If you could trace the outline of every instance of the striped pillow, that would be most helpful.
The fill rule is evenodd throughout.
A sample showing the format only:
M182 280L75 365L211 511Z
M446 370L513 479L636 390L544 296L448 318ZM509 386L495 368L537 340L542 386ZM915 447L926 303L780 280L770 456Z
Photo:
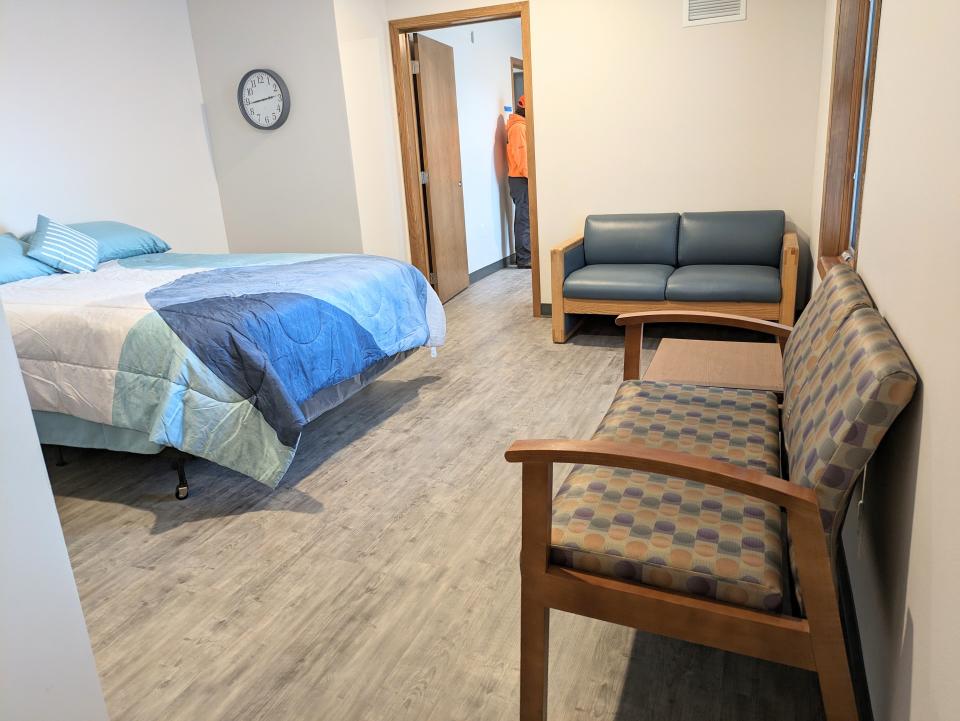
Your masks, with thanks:
M39 214L36 229L30 240L30 248L27 255L56 269L70 273L77 273L87 271L95 271L99 260L99 248L97 240L68 226L53 221Z

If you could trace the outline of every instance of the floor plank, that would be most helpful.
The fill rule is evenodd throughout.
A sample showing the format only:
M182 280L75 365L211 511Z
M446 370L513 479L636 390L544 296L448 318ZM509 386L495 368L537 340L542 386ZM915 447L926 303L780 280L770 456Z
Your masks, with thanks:
M518 702L519 570L519 468L503 462L502 453L512 439L527 437L589 437L610 403L621 373L622 337L610 321L600 321L561 347L550 342L550 321L529 316L529 274L505 269L477 283L447 305L450 340L435 360L422 350L308 428L290 474L276 491L203 461L190 462L191 496L183 503L172 499L175 477L163 459L93 451L68 451L69 466L49 467L109 709L115 721L338 719L342 721L475 721L516 719ZM552 624L550 720L822 719L815 677L806 673L556 612ZM644 360L648 363L657 341L650 337Z

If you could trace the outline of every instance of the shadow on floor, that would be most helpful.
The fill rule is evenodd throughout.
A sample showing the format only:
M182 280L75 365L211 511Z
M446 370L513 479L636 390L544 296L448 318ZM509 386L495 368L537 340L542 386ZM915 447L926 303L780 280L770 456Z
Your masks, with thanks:
M685 642L638 632L634 638L615 721L662 721L667 718L682 721L824 721L817 677L811 672L733 654Z
M85 449L65 449L66 466L56 466L56 451L49 446L44 449L54 496L123 505L152 513L155 520L150 534L156 535L194 521L235 516L258 511L285 511L315 515L323 511L323 504L295 486L319 470L325 461L382 423L418 397L421 388L438 380L438 376L425 376L405 381L378 380L339 406L323 415L305 429L293 464L275 490L246 476L201 459L189 460L186 467L191 493L185 501L177 501L173 495L177 477L168 457Z

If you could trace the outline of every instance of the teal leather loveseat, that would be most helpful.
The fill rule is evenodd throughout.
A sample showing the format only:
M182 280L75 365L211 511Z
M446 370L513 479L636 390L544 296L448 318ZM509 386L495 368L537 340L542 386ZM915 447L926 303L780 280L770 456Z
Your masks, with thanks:
M794 319L798 257L797 234L785 231L785 215L781 210L719 212L598 215L587 216L583 233L551 249L553 341L564 343L575 331L583 314L617 315L622 313L669 309L725 312L792 325Z

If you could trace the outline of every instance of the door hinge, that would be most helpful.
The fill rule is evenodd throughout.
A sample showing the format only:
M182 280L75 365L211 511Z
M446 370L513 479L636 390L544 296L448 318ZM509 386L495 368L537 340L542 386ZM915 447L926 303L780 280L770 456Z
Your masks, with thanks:
M423 185L427 185L428 181L428 173L425 171L420 171L420 184Z
M435 272L430 272L429 275L429 283L435 285L437 282L437 277Z
M412 75L416 75L420 73L420 62L417 60L412 60L411 65Z

